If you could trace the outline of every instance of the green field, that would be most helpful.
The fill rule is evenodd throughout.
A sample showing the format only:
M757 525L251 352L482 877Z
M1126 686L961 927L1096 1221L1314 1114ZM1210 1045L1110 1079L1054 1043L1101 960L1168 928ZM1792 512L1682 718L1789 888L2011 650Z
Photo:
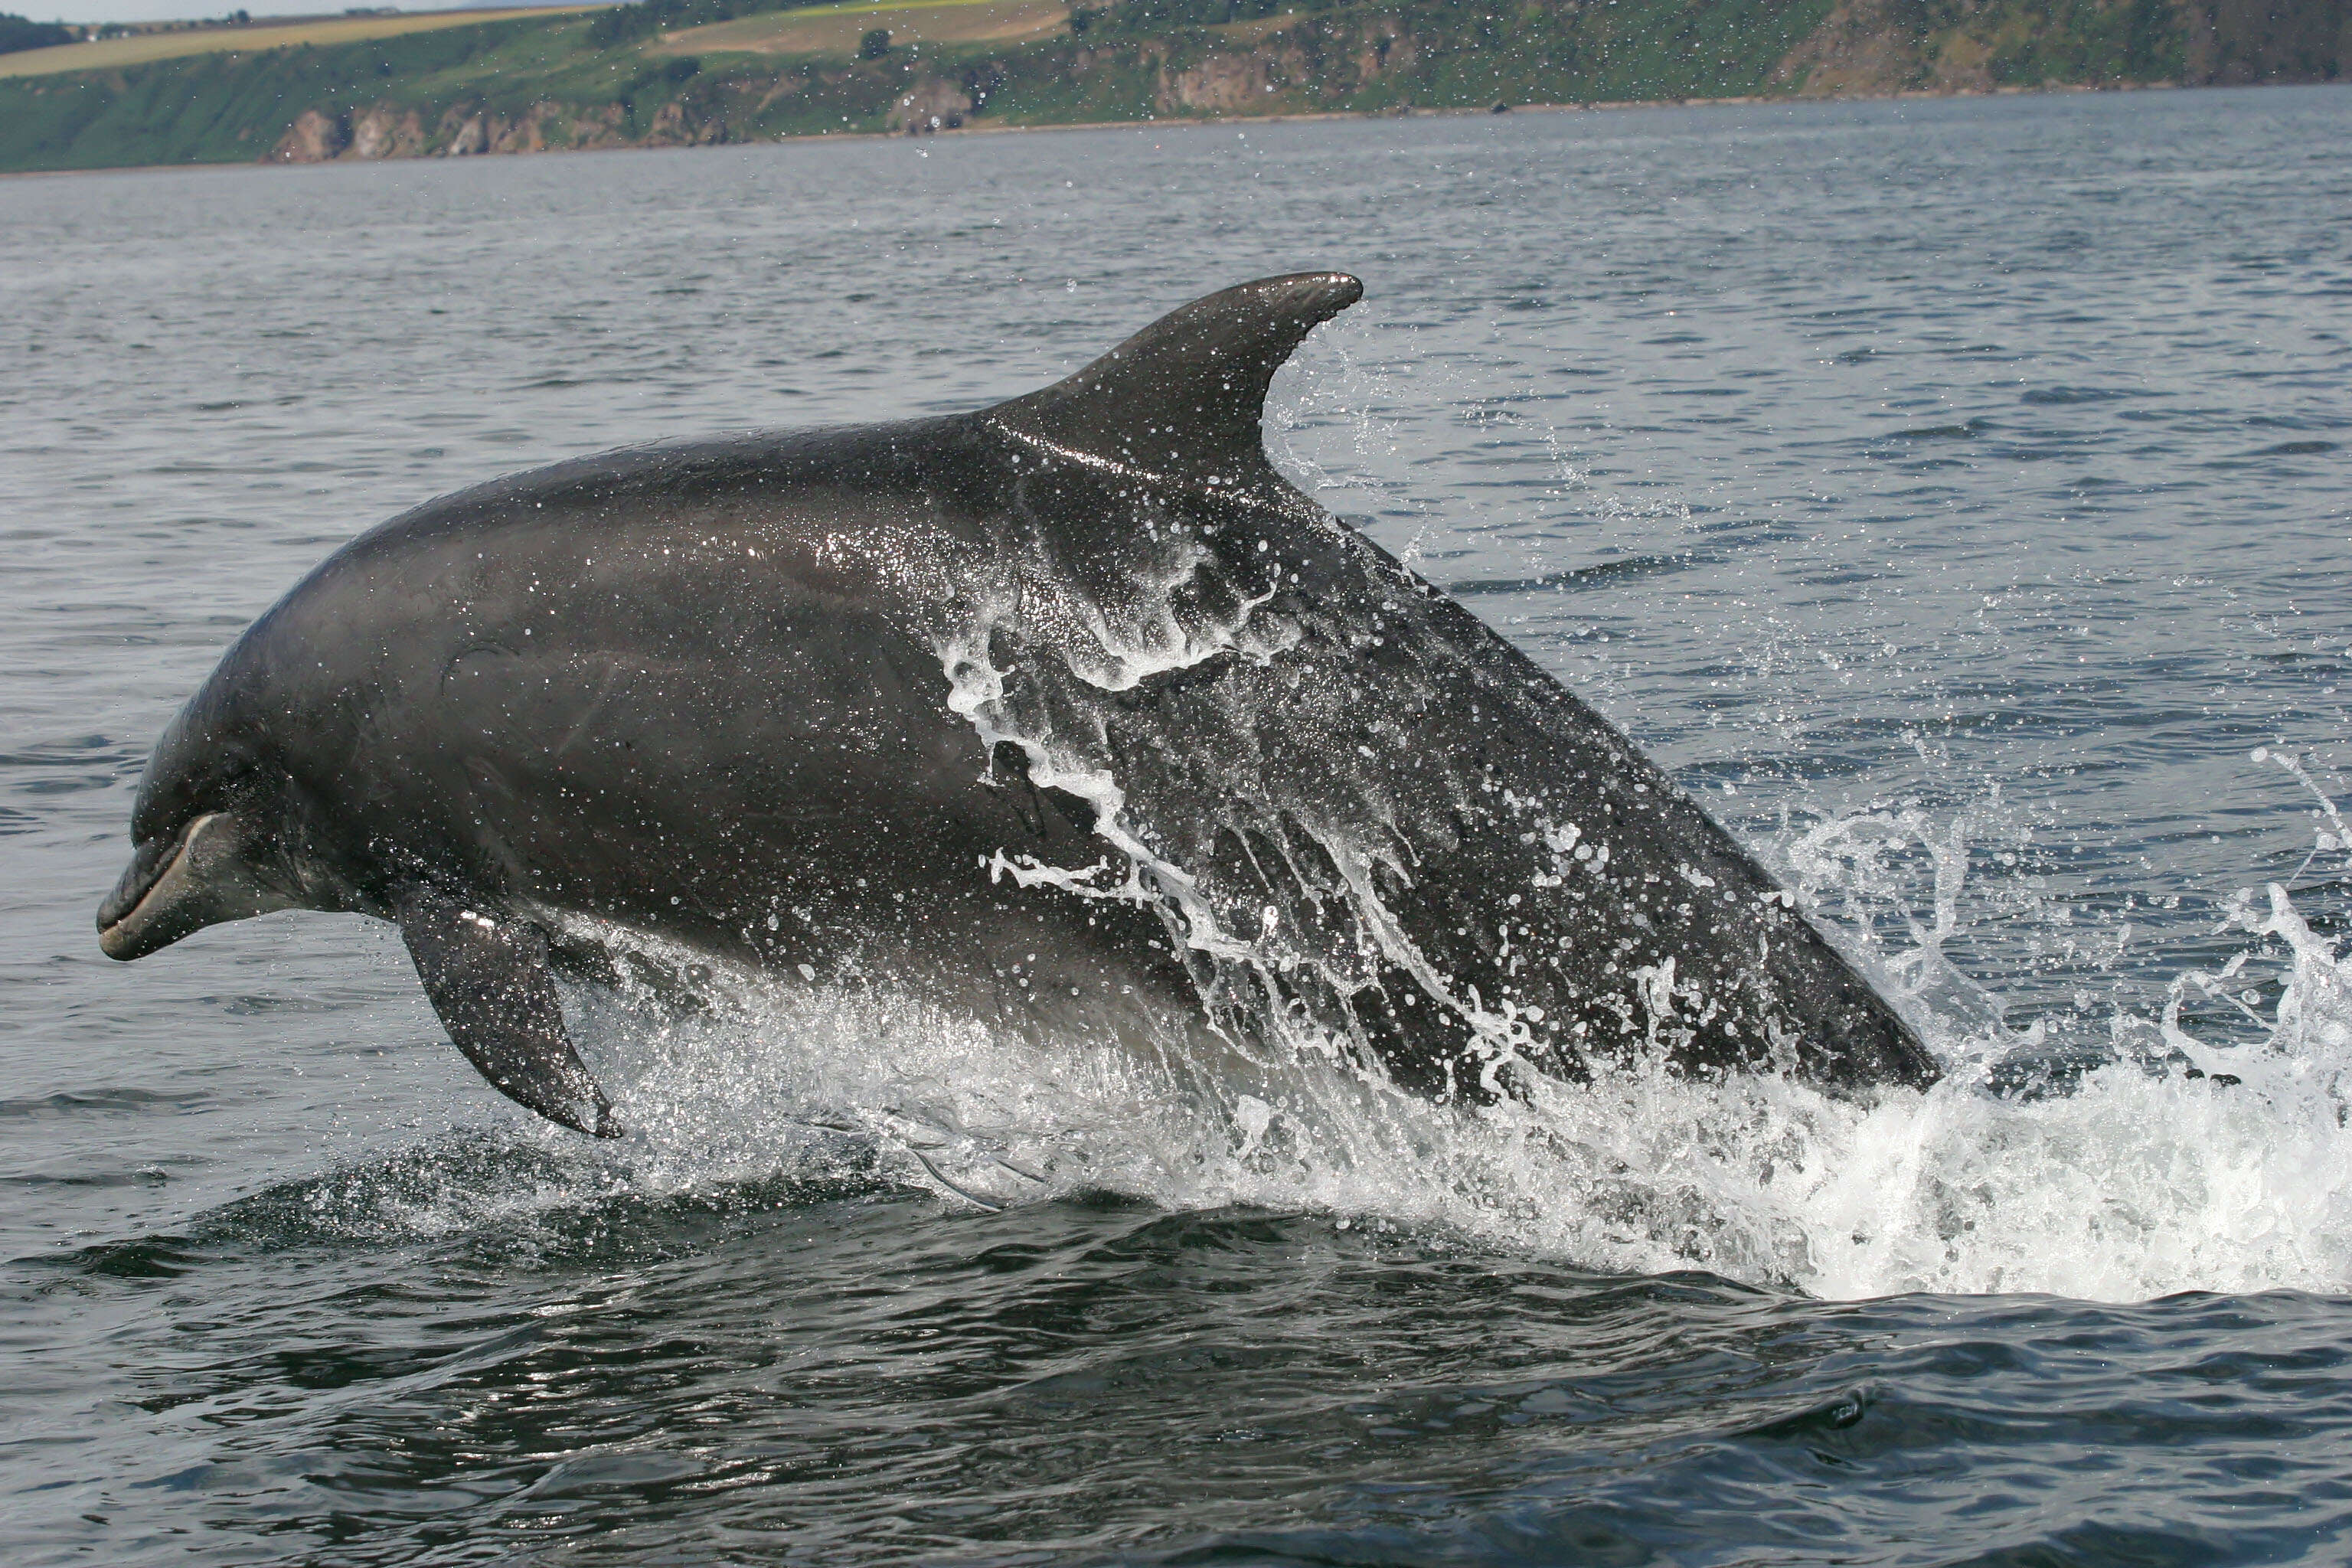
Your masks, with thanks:
M1069 0L865 0L858 4L826 5L759 14L661 34L650 47L667 56L735 52L774 57L853 58L866 32L878 28L887 32L895 46L925 45L956 47L1024 43L1065 34L1069 28Z
M0 78L119 69L162 60L219 53L254 54L299 46L331 47L520 17L553 16L602 8L601 4L550 8L458 11L386 16L320 17L278 25L265 19L250 26L142 34L0 55Z

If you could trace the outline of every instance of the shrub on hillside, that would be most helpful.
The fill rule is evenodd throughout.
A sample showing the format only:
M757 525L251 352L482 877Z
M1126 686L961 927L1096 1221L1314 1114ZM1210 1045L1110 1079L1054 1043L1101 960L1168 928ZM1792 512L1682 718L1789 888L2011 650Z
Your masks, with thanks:
M71 29L57 23L38 23L14 14L0 13L0 54L49 47L75 42L77 36Z

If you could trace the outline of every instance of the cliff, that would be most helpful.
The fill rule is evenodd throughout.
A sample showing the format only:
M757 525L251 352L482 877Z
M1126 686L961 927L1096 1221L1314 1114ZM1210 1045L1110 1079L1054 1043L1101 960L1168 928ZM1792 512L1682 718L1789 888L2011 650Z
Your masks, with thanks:
M1814 96L1874 96L1904 91L1958 92L2038 87L2167 84L2193 86L2332 81L2352 70L2352 8L2338 0L1840 0L1833 10L1774 70L1774 87Z
M928 132L959 127L1767 96L1807 97L2107 86L2340 80L2352 62L2352 10L2340 0L1136 0L1036 16L1034 0L998 28L862 57L856 47L794 43L801 13L656 30L654 13L521 17L349 45L200 56L117 70L0 79L0 170L261 160L297 162L694 144L851 132ZM692 25L698 15L675 0L661 14ZM709 15L736 19L752 5L722 4Z

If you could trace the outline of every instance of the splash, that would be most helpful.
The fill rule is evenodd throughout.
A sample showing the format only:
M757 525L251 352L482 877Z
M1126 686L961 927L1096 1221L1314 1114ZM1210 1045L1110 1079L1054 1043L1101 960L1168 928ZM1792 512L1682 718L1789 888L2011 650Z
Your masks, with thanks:
M1858 950L1882 983L1922 1016L1952 1076L1931 1089L1851 1104L1773 1079L1702 1084L1634 1069L1480 1108L1434 1106L1314 1055L1203 1073L1173 1035L1155 1051L1013 1041L874 988L787 995L744 976L709 992L702 1013L684 1019L653 994L587 1001L596 1050L624 1058L615 1082L638 1136L632 1179L667 1191L775 1170L781 1151L851 1138L893 1177L986 1208L1109 1189L1178 1209L1240 1205L1318 1211L1628 1272L1695 1268L1836 1299L1909 1291L2038 1291L2129 1300L2185 1289L2343 1289L2352 1281L2352 993L2342 948L2314 931L2283 885L2237 901L2227 919L2245 950L2219 970L2181 973L2158 1015L2115 1014L2109 1058L2065 1088L1997 1086L1997 1068L2033 1054L2041 1030L2004 1026L1996 997L1958 974L1941 951L1965 926L1969 820L1895 808L1812 824L1779 851L1820 903L1885 893L1889 845L1926 843L1932 890L1906 945ZM2182 1022L2183 1005L2221 992L2246 1026L2231 1038ZM2263 969L2276 994L2265 1010L2244 1001Z
M2039 1079L2016 1066L2048 1059L2040 1019L2011 1026L1996 993L1968 980L1944 953L1999 894L1972 898L1971 879L1999 861L2002 808L1993 800L1949 816L1888 805L1791 827L1767 851L1819 911L1837 911L1857 958L1919 1018L1951 1075L1930 1090L1848 1103L1770 1078L1704 1084L1634 1069L1475 1108L1434 1106L1308 1050L1278 1060L1203 1063L1182 1033L1138 1046L1011 1038L869 982L792 989L624 931L599 933L625 954L621 984L569 995L578 1032L634 1132L622 1145L593 1145L518 1115L262 1194L219 1216L225 1226L372 1244L476 1236L505 1255L576 1250L646 1207L716 1210L926 1189L950 1211L992 1209L1109 1190L1176 1210L1249 1205L1416 1231L1434 1245L1510 1250L1633 1274L1695 1268L1822 1297L2033 1291L2120 1301L2189 1290L2352 1288L2352 953L2318 930L2284 883L2244 892L2221 921L2240 950L2214 965L2179 972L2146 1011L2115 1010L2100 1065ZM2315 858L2342 858L2351 842L2325 796Z
M998 857L990 875L1153 908L1203 984L1208 1007L1256 1005L1258 1028L1211 1060L1197 1028L1118 1043L1010 1038L866 977L783 989L620 931L596 933L667 979L572 997L580 1034L635 1135L623 1150L586 1150L543 1132L538 1147L580 1167L583 1193L686 1193L852 1165L987 1209L1108 1189L1181 1210L1239 1205L1323 1212L1631 1273L1694 1268L1824 1296L2033 1290L2126 1300L2190 1289L2352 1288L2352 1146L2345 1099L2352 1041L2344 952L2311 927L2283 884L2232 904L2224 926L2243 950L2216 970L2181 973L2152 1016L2115 1009L2095 1055L2053 1050L2075 1023L2026 1020L1956 958L1981 914L2037 895L2025 871L1986 872L1982 846L2021 832L1998 794L1958 813L1883 804L1788 826L1761 854L1802 906L1917 1024L1948 1072L1933 1089L1845 1102L1775 1078L1696 1083L1635 1062L1572 1086L1525 1071L1493 1103L1440 1105L1394 1088L1349 1045L1344 1007L1301 1023L1284 987L1314 972L1351 995L1379 964L1475 1026L1493 1062L1514 1061L1527 1022L1418 948L1387 917L1376 874L1388 847L1260 800L1246 826L1277 849L1306 838L1319 851L1316 920L1213 895L1148 808L1149 780L1116 774L1097 698L1221 659L1265 664L1291 634L1256 579L1237 574L1223 614L1177 613L1175 588L1214 563L1142 507L1137 531L1164 546L1114 601L1055 600L1044 571L1025 595L971 596L970 623L941 629L936 647L953 710L973 725L987 754L1018 747L1033 784L1081 796L1095 812L1100 857L1078 867ZM1528 819L1552 878L1606 854L1570 824ZM1046 690L1013 631L1013 603L1073 678L1067 691ZM1641 975L1649 1017L1672 1016L1680 986L1669 960ZM2335 805L2319 796L2326 824L2302 871L2352 847ZM1257 712L1215 714L1245 736ZM2263 752L2313 789L2292 757ZM1227 811L1253 807L1237 779Z

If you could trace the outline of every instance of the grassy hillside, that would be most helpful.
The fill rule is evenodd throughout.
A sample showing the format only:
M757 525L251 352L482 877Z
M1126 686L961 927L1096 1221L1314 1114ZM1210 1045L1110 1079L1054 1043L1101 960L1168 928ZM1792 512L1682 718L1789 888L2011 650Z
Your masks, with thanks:
M1499 103L1560 103L2198 80L2334 79L2352 46L2341 0L904 0L783 10L764 0L656 0L593 12L475 14L429 28L342 41L324 34L280 47L0 79L0 170L275 159L302 161L716 142L793 135L1277 113L1479 108Z

